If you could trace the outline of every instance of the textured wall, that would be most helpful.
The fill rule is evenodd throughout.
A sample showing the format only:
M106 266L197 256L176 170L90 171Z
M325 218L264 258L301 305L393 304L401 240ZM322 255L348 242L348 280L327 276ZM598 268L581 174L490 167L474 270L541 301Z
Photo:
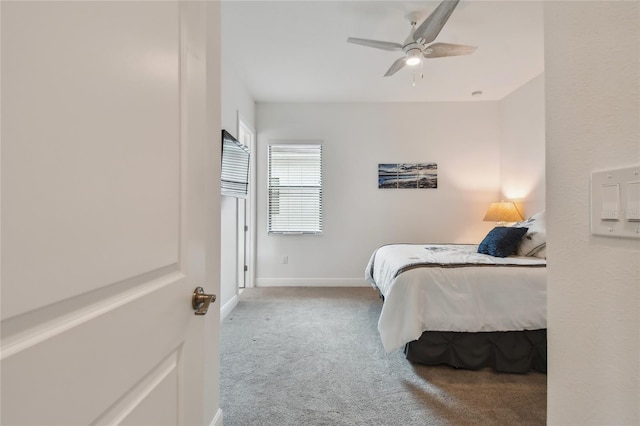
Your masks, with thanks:
M589 219L589 180L591 171L640 164L639 98L640 36L639 2L545 2L547 168L548 280L548 342L549 348L548 401L548 425L640 425L640 241L590 236Z

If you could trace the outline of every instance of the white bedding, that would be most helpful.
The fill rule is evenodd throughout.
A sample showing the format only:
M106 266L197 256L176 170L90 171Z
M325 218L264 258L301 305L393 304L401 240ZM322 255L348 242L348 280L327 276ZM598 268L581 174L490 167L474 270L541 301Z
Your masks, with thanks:
M477 245L429 245L403 244L382 246L371 255L365 274L366 279L381 292L385 299L378 324L378 328L384 348L389 352L419 338L424 331L455 331L464 332L530 330L546 328L546 260L534 257L515 257L499 258L477 253Z

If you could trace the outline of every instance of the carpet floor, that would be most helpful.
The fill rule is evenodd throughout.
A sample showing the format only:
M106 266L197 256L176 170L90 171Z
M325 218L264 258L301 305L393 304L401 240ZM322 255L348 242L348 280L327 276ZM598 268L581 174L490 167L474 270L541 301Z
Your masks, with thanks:
M445 366L432 367L412 364L406 360L401 350L387 354L382 347L377 330L377 323L382 303L372 288L249 288L240 294L238 306L222 321L221 331L220 402L225 426L256 425L544 425L546 421L546 375L539 373L519 375L497 373L488 369L477 371L460 370Z

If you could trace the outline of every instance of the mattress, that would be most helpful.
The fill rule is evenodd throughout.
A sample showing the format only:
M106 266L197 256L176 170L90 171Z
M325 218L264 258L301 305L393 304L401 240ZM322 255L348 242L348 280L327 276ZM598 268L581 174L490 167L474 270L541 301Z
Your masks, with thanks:
M534 330L546 328L546 260L534 257L514 257L500 258L477 253L477 245L439 244L435 245L413 244L394 244L380 247L372 254L364 276L385 298L378 324L378 328L385 350L391 352L420 337L424 331L478 332Z

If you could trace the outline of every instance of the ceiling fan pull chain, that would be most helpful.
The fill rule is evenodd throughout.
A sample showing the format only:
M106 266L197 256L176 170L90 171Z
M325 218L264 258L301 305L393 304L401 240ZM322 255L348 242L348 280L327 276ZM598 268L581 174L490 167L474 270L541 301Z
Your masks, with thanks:
M416 71L414 67L413 72L413 79L412 86L415 87L416 85Z

